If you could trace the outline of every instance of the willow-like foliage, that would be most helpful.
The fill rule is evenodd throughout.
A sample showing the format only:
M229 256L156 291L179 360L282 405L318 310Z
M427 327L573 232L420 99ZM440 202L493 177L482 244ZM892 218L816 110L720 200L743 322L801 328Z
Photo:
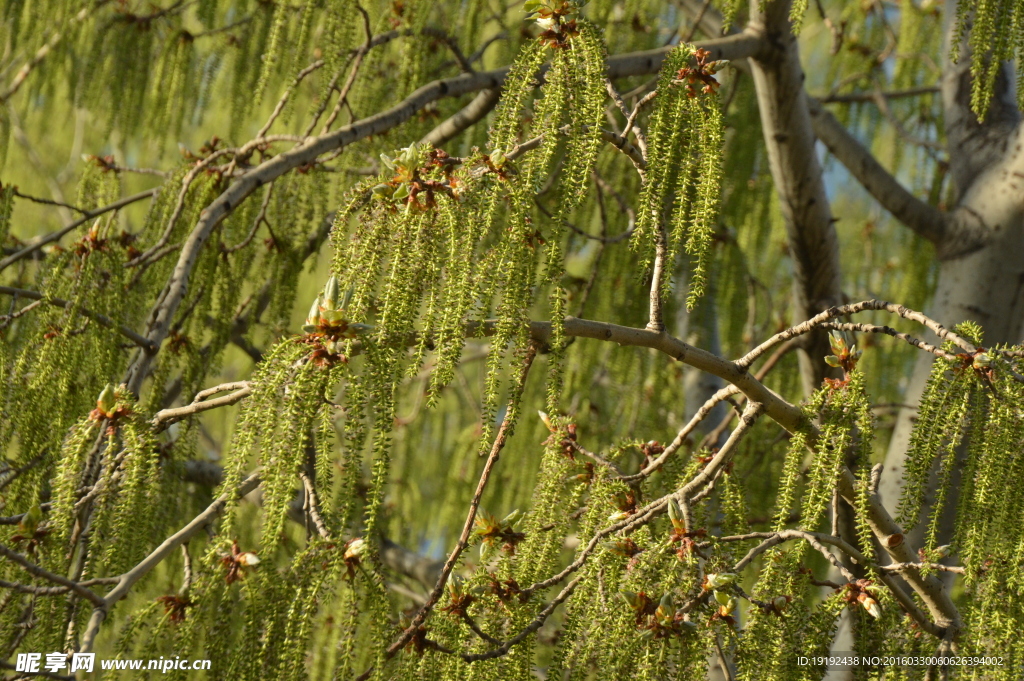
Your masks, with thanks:
M797 661L828 654L842 622L858 655L998 655L1004 666L948 669L959 678L1014 679L1024 661L1024 521L1018 492L1024 484L1024 349L983 345L980 326L958 325L933 347L900 334L920 334L920 315L874 303L793 328L793 246L761 139L758 92L747 72L711 58L742 41L702 35L677 5L648 0L531 0L509 7L487 1L207 0L163 4L10 0L2 3L0 146L4 161L0 205L0 511L0 661L24 652L95 651L101 657L210 659L209 671L170 670L171 679L609 680L699 679L724 663L733 679L822 679L826 667ZM833 39L829 68L809 69L809 88L851 99L837 117L915 191L937 206L955 193L935 147L944 130L929 64L940 61L941 20L930 4L790 3L791 28L808 48ZM835 201L841 247L864 255L843 264L843 286L852 299L884 295L919 310L930 300L938 269L924 240L842 196ZM962 56L972 58L972 107L984 119L1003 64L1022 57L1022 2L961 2L955 19ZM877 463L891 431L885 405L900 404L908 371L922 351L936 356L909 440L897 524L880 505ZM831 330L834 376L804 397L795 347L811 330ZM733 27L760 8L733 1L698 4L701 18ZM918 665L858 670L856 679L930 679ZM69 122L38 149L61 148L59 168L28 142L44 121ZM882 85L904 91L883 113L860 95ZM696 366L736 382L733 393L699 379ZM894 136L892 122L914 126L928 145ZM123 669L102 678L140 678Z

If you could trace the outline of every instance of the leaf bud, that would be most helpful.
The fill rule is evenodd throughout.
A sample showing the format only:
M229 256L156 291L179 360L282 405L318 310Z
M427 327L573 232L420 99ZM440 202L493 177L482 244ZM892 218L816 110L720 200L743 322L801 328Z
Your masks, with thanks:
M709 573L706 578L708 586L713 589L717 589L729 585L736 581L738 577L735 573L724 572L722 573Z
M365 541L361 538L354 538L347 543L343 556L345 560L349 560L361 557L366 552L367 546Z
M620 592L622 597L631 608L635 610L640 608L643 605L642 600L636 592L625 590Z
M674 527L681 529L683 522L683 515L681 509L675 499L670 499L668 503L668 515Z
M843 332L836 330L832 330L829 337L831 349L835 354L840 355L844 354L847 350L847 342Z
M400 201L405 199L409 196L410 192L410 188L409 183L403 182L396 188L391 197L396 201Z
M319 295L318 295L311 308L307 316L306 321L302 328L304 332L311 333L316 330L320 322L320 313L321 299Z
M541 29L545 31L558 31L559 25L557 19L553 16L547 16L536 19L536 22Z
M33 534L36 530L42 517L42 510L39 504L34 504L23 516L19 523L19 527L22 532L29 535Z
M338 309L339 284L336 276L332 275L328 280L324 289L323 302L323 306L325 309L334 310Z
M875 618L877 619L881 617L882 613L880 606L876 600L866 594L863 593L858 596L858 600L867 612Z
M98 410L104 415L109 417L113 414L116 404L116 397L114 388L112 384L107 384L98 397L96 405Z
M236 558L236 562L243 567L253 567L257 565L261 562L257 555L252 552L241 552Z
M732 596L724 592L715 590L713 593L714 599L721 605L728 605L732 599Z

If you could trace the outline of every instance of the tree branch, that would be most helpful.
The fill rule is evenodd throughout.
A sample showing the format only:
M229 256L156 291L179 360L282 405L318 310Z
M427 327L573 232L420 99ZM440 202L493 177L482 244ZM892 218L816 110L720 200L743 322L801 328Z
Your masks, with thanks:
M792 32L789 18L791 2L784 0L765 2L751 1L751 24L763 27L767 37L765 49L750 60L770 169L787 229L790 254L792 258L796 301L795 318L809 318L824 308L842 302L839 248L821 168L817 158L806 96L803 87L804 77L796 38ZM810 394L831 371L822 358L828 354L828 342L825 333L815 333L800 353L800 364L805 394Z
M485 89L500 89L508 71L508 67L492 71L467 74L423 85L396 106L327 134L312 138L242 174L234 183L203 210L197 223L186 240L172 274L149 317L146 335L158 348L172 326L174 316L187 291L190 275L202 248L216 226L236 207L257 188L296 168L313 162L322 154L340 149L372 135L377 135L410 119L425 106L441 98L457 96ZM656 72L672 47L659 49L616 56L608 59L608 77L622 77ZM763 43L760 34L750 31L707 42L703 46L711 52L711 59L736 59L755 53ZM155 355L155 349L138 353L129 370L126 383L133 392L138 393Z
M447 583L448 578L462 553L468 545L471 532L476 518L476 514L484 491L513 426L513 413L538 349L537 343L531 343L521 366L517 387L509 401L509 408L496 435L470 504L466 519L458 541L446 560L436 583L426 600L410 624L403 632L387 649L387 658L393 657L406 644L419 629L434 606L440 598Z
M49 571L33 563L23 556L0 543L0 554L17 564L31 574L59 585L73 592L95 604L100 605L104 603L104 599L90 590L73 581Z
M429 144L435 147L440 146L453 139L465 130L485 117L492 111L499 101L501 93L499 88L481 90L467 105L437 126L420 140L420 144Z
M872 196L899 221L919 235L940 246L948 229L948 216L938 209L915 197L875 159L873 155L828 111L818 101L809 98L811 118L815 134L829 150Z
M115 330L141 347L155 349L152 341L140 335L133 330L123 325L118 324L109 318L82 307L76 307L77 312L103 326ZM41 293L34 291L4 286L0 286L0 294L8 295L46 302L51 305L68 309L74 307L74 303L58 298L50 298Z
M213 502L201 513L175 534L169 537L136 566L120 576L116 586L94 608L83 637L80 652L87 652L91 651L100 627L109 609L128 593L134 584L179 547L212 522L223 510L229 499L244 496L256 488L261 482L258 473L253 473L241 483L237 489L221 496Z
M159 192L160 186L121 199L106 206L89 211L81 218L65 227L45 235L32 239L20 250L0 261L0 271L21 259L31 254L47 244L60 240L66 234L92 219L107 212L116 210L141 200L152 197Z
M192 403L181 407L165 409L156 413L151 421L155 432L161 432L171 425L191 415L224 406L233 405L252 393L251 384L247 381L240 382L228 383L205 390L197 394ZM205 400L209 395L234 389L230 395L223 396L210 400Z

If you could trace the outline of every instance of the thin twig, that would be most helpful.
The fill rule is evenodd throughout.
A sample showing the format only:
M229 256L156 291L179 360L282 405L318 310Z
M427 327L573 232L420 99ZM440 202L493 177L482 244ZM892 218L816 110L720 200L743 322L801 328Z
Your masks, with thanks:
M19 565L31 574L64 587L72 591L93 603L98 605L103 604L104 599L90 590L73 581L49 571L33 563L23 556L0 543L0 554Z
M319 503L316 490L312 480L304 470L300 470L299 475L304 486L308 503L308 513L321 537L326 540L330 540L331 536L321 515L319 508Z
M779 333L766 340L734 363L738 366L744 368L749 366L758 357L776 344L807 333L834 319L866 311L886 311L922 324L942 339L950 341L970 354L978 349L969 342L922 313L899 305L877 300L867 300L856 303L831 307L808 320Z
M224 384L199 392L192 403L181 407L164 409L156 413L151 421L155 432L161 432L171 425L189 416L212 409L235 404L252 392L251 384L245 381ZM231 394L209 400L205 398L218 392L224 392L230 390L235 390Z
M484 491L513 425L513 414L538 348L537 344L531 343L528 349L520 370L516 391L510 399L508 412L495 437L491 450L480 477L476 490L470 503L465 523L457 543L448 557L439 577L426 602L419 610L409 626L403 632L387 649L387 658L391 657L404 647L422 624L433 607L439 600L447 583L448 578L462 553L468 545L471 532L476 519L476 514Z
M52 298L35 291L4 286L0 286L0 294L15 296L46 302L51 305L67 309L72 308L82 315L105 327L115 330L141 347L155 349L155 344L126 326L118 324L107 317L76 305L75 303L58 298Z

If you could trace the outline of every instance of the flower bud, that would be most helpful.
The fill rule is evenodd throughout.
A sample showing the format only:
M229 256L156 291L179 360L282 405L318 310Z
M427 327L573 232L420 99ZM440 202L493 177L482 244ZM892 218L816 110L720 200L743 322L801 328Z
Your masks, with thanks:
M502 167L505 163L507 159L504 152L501 148L495 148L489 155L490 160L493 165L498 168Z
M789 607L790 597L783 595L774 598L772 603L777 612L783 612Z

